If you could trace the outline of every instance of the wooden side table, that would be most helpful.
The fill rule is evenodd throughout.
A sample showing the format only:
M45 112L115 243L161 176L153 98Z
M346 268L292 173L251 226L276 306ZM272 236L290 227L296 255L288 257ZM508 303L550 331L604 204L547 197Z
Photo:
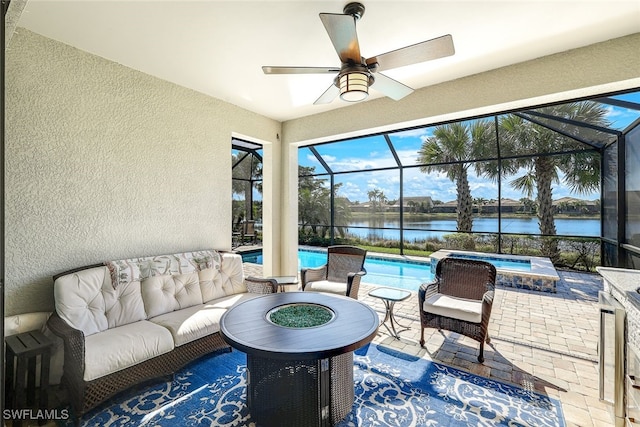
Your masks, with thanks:
M36 365L37 357L40 356L41 363L40 390L38 409L48 409L48 391L51 349L54 343L40 331L36 330L10 336L5 338L6 346L6 381L5 385L6 393L5 408L24 409L28 406L34 405L36 390ZM21 426L21 420L17 419L12 425ZM16 367L14 376L14 365Z

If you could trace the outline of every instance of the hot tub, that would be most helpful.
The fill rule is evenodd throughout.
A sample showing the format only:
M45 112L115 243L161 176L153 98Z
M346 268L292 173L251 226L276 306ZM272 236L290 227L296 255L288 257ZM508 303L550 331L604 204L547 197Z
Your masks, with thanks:
M464 251L450 250L440 250L430 255L431 261L431 269L435 273L435 267L440 259L447 256L461 258L483 260L491 263L496 266L497 275L496 284L516 288L555 293L558 280L560 279L552 263L549 258L538 257Z

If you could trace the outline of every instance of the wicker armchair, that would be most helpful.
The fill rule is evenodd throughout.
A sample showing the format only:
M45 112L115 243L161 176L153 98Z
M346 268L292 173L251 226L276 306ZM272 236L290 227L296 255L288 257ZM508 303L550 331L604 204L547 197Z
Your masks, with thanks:
M256 294L264 294L277 293L278 289L278 283L276 279L270 278L260 278L249 276L244 279L248 292Z
M489 343L488 327L494 295L496 275L496 269L492 264L483 261L448 257L443 259L437 264L434 282L422 284L418 293L421 324L421 335L420 344L424 347L424 329L428 327L449 330L469 337L480 342L478 360L481 364L484 360L484 342Z
M361 279L366 273L364 266L365 259L367 251L357 247L345 245L337 245L328 247L328 263L320 267L301 269L301 286L303 291L329 292L348 296L358 300L358 292Z

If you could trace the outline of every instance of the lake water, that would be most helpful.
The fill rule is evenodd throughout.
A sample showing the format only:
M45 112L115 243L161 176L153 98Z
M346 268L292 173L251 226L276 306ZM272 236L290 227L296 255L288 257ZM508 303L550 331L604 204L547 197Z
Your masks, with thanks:
M443 235L455 232L456 228L456 219L438 219L436 220L404 220L404 241L422 241L428 238L442 238ZM399 230L392 230L400 226L399 220L364 219L349 222L347 232L358 237L373 240L387 239L392 240L399 240ZM586 218L555 218L556 231L558 235L584 237L600 237L600 219ZM533 217L527 218L503 218L501 232L508 233L539 234L538 218ZM474 218L472 232L498 233L498 218ZM373 229L368 227L383 228L385 229Z

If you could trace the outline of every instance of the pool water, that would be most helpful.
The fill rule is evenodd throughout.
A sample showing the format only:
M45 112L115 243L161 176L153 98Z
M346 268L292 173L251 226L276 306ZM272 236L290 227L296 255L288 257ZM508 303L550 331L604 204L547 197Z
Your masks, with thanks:
M432 266L429 261L422 262L411 260L404 260L386 259L370 254L366 257L365 266L367 273L363 278L362 282L414 291L417 291L422 283L429 282L433 279ZM499 257L453 254L457 258L480 259L492 263L496 268L521 271L531 271L530 261L524 260L497 258ZM318 267L327 263L327 252L298 249L298 269ZM262 264L262 252L250 252L242 255L244 262Z
M433 276L429 262L420 262L405 260L388 260L368 255L365 261L365 267L367 274L363 278L363 282L369 283L377 285L417 291L422 283L431 281ZM326 252L305 250L298 249L298 262L299 268L309 268L318 267L326 264L327 258ZM253 263L262 264L262 254L258 252L243 254L243 261Z
M417 291L421 284L433 280L433 273L435 266L429 261L424 262L409 260L386 259L369 253L364 264L367 274L363 278L363 282L381 286L404 289L411 291ZM486 254L479 255L471 254L455 254L451 255L459 258L480 259L489 262L502 270L512 270L524 272L531 272L531 261L497 257ZM321 251L298 249L298 269L305 268L319 267L327 263L327 252ZM258 264L262 264L262 252L248 252L242 255L242 261Z

